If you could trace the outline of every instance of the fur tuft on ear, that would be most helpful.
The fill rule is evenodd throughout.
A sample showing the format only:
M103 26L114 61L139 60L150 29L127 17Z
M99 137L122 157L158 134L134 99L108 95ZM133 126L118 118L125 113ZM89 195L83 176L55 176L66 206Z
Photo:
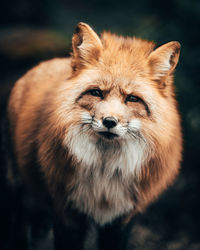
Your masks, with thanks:
M149 67L150 71L150 75L151 75L153 80L162 82L166 77L172 74L177 64L179 59L180 51L181 46L179 42L174 41L163 45L159 47L150 54L148 62Z
M84 23L80 22L77 26L75 30L74 34L72 38L72 46L73 50L72 59L72 67L75 72L76 70L80 69L89 64L93 64L98 61L102 47L103 47L100 39L96 33L94 32L90 26Z

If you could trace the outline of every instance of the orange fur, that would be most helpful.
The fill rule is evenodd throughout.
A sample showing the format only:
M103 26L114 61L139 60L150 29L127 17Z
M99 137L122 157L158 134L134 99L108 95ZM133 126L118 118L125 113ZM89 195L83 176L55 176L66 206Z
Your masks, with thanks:
M182 142L180 121L173 89L173 72L178 61L180 46L178 42L172 42L155 49L155 43L135 38L125 38L105 32L99 38L93 30L86 24L80 22L72 40L73 53L70 59L54 59L40 64L31 70L16 83L12 91L9 104L9 114L16 158L21 172L27 182L35 188L36 181L32 176L32 172L37 170L44 180L45 185L53 200L55 206L64 216L67 199L75 203L75 207L79 209L78 196L86 202L81 211L95 217L97 222L101 224L101 213L108 212L108 218L102 218L102 224L108 222L119 215L131 215L142 210L173 182L178 172L181 160ZM125 125L133 121L140 124L138 129L145 141L145 159L142 159L138 170L132 169L128 161L124 157L124 167L113 165L113 170L105 169L97 154L97 162L86 165L91 159L82 159L72 153L81 145L74 146L76 134L73 130L80 122L85 111L100 122L106 116L116 117L125 130ZM102 150L105 158L109 160L106 151L106 147L113 153L114 147L123 146L127 141L126 134L112 140L101 138L98 133L90 129L82 135L93 143L99 143L105 146ZM104 99L91 95L90 89L101 89ZM139 97L139 102L125 101L129 94ZM119 203L123 203L126 199L130 209L122 208L118 210ZM115 197L111 190L115 187L119 188L119 197ZM92 193L81 193L85 185L92 185L88 189ZM110 215L115 209L117 214ZM107 190L102 185L109 185ZM96 185L93 190L92 182ZM130 160L134 161L134 155ZM90 174L86 174L89 168ZM142 141L140 137L138 144ZM134 164L139 164L140 160ZM119 152L123 151L120 147Z

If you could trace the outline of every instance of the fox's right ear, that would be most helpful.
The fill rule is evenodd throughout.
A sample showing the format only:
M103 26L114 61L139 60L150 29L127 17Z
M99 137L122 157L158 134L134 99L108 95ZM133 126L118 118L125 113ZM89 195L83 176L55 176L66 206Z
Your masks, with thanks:
M74 34L72 38L72 47L73 51L72 58L72 67L74 71L75 71L88 65L89 64L94 64L98 61L102 47L103 47L100 39L96 33L94 32L90 26L82 22L77 25Z

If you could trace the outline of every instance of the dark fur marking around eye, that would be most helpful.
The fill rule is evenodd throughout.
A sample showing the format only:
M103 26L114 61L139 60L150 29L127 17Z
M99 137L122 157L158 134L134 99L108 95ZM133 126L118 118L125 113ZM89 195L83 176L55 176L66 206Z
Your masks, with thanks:
M143 105L145 106L145 110L146 110L148 116L149 116L150 118L151 114L150 110L147 104L142 100Z
M75 102L76 103L85 95L90 93L91 91L95 91L95 90L100 92L100 95L92 95L91 93L91 96L95 96L100 98L103 99L104 97L102 91L98 88L91 88L93 89L88 89L86 90L78 96Z
M141 98L137 96L131 95L132 94L128 95L125 101L125 103L130 102L134 102L132 103L137 102L135 103L140 102L144 105L144 106L148 116L152 115L151 114L150 110L148 106L145 101Z

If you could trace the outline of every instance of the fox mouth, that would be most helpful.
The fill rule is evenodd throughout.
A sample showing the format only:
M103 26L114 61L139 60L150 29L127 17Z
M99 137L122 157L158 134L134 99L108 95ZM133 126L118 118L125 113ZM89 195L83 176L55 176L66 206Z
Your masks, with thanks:
M113 138L118 137L118 135L107 131L105 132L99 132L99 136L100 135L105 138L108 139L115 139Z

